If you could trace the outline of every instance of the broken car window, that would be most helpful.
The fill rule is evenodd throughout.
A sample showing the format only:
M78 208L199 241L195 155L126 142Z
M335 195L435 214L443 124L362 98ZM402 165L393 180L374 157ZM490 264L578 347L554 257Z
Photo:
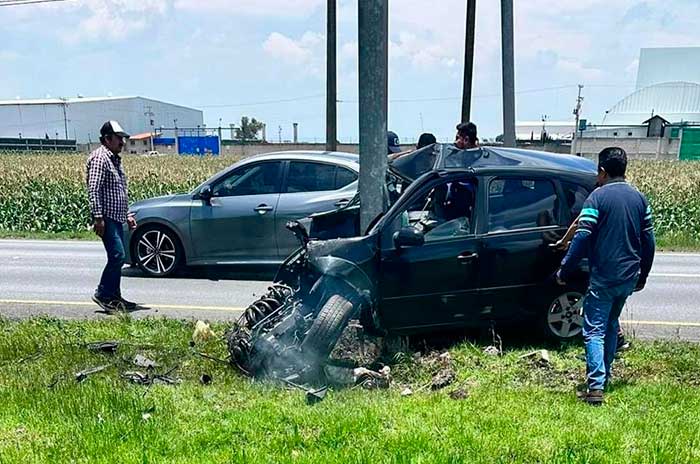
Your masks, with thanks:
M475 179L465 179L465 180L446 182L435 187L425 194L420 196L403 212L399 216L393 225L393 229L398 231L401 227L412 226L423 232L426 242L435 241L473 234L472 226L477 184Z

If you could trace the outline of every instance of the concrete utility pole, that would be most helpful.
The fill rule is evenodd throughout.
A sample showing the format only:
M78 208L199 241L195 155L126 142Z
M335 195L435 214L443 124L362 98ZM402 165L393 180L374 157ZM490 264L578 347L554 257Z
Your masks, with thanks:
M369 224L376 216L384 211L387 205L386 185L385 180L387 165L388 47L388 0L363 0L358 2L359 82L359 150L360 164L359 187L361 205L360 216L361 232L365 232Z
M503 143L505 147L516 147L515 122L515 93L514 70L514 43L513 0L501 0L502 47L502 71L503 93Z
M154 140L153 142L154 136L154 122L153 118L154 114L150 105L149 105L144 108L146 109L145 110L144 115L149 118L150 132L150 151L154 151Z
M472 92L475 34L476 6L476 0L467 0L465 43L464 76L461 119L461 123L470 121L470 116Z
M575 116L575 125L572 143L572 149L571 154L575 154L579 151L576 148L578 141L580 115L583 98L581 95L582 89L585 87L579 83L578 88L578 93L576 106L574 109L573 113Z
M327 86L326 93L326 151L337 151L337 62L336 57L337 51L336 0L327 0L327 77L326 82Z
M66 109L67 103L67 99L65 98L61 98L62 102L63 101L62 105L63 113L64 124L65 136L65 140L68 140L68 136L67 117Z

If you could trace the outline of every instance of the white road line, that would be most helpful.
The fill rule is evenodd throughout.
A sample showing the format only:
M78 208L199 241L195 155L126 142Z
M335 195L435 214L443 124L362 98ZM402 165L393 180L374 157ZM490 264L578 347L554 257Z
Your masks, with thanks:
M649 277L658 277L679 278L700 278L700 274L688 274L666 273L650 273Z
M97 308L99 307L93 302L64 301L42 300L24 300L0 299L0 304L9 305L9 304L30 305L64 306L89 306ZM239 312L244 310L246 308L234 307L212 306L182 305L158 304L145 304L141 305L150 309L156 308L161 309L200 310L208 310L234 312Z

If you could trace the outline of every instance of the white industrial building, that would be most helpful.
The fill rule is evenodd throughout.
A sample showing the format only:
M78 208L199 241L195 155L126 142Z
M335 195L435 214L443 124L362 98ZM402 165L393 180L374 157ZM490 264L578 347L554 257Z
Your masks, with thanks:
M608 126L640 125L652 116L660 116L672 124L683 123L700 123L700 47L684 47L680 48L641 48L638 71L636 90L609 109L604 116L602 124Z
M139 134L157 132L164 137L175 137L174 131L161 131L160 128L192 128L203 127L203 111L137 96L127 97L90 97L13 100L0 101L0 137L16 138L57 139L74 139L80 144L98 142L100 126L107 120L117 120L131 134Z

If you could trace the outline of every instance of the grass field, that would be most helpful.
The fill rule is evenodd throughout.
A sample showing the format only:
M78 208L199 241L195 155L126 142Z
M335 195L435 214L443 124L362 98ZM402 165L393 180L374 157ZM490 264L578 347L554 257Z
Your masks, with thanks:
M39 238L93 238L89 231L89 213L84 182L86 156L82 154L14 154L0 154L0 237ZM660 245L666 250L700 250L700 162L666 162L646 161L630 163L629 180L647 195L654 210L655 226ZM125 155L124 166L130 180L130 201L174 193L187 192L213 174L237 161L236 157L196 157L178 156L140 157Z
M223 364L196 355L188 345L194 324L169 320L124 320L68 322L42 318L20 322L0 321L0 463L60 462L139 463L145 462L192 463L224 462L367 463L400 462L433 463L465 462L470 463L687 463L700 461L700 345L677 342L638 342L621 362L605 406L596 409L576 401L573 387L583 379L582 347L572 345L550 350L551 366L541 367L520 357L528 348L507 348L504 357L486 356L481 347L466 342L449 349L458 380L441 391L419 390L439 368L435 357L423 356L419 361L408 355L393 368L394 381L390 390L333 389L322 403L310 406L305 403L303 393L268 383L250 382ZM182 381L177 385L134 386L118 376L123 371L136 369L128 361L141 352L158 362L157 372L173 370L170 375ZM116 354L97 354L86 349L85 343L113 338L123 342ZM73 373L97 365L111 366L78 384ZM216 340L195 349L223 358L223 344ZM451 391L463 387L469 395L460 401L450 397ZM197 379L205 372L214 378L210 385L201 385ZM402 398L400 391L409 385L417 392Z

